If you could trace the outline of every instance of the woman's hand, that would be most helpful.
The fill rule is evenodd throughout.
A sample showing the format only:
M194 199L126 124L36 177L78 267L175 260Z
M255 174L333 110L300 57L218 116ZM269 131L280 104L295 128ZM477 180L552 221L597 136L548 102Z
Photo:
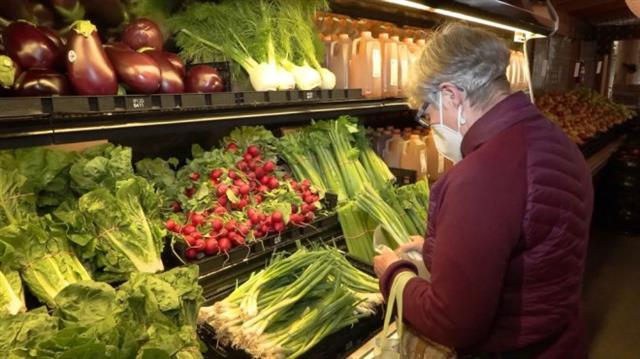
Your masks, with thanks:
M416 252L422 253L423 248L424 244L424 237L415 235L414 236L410 236L411 242L400 245L396 250L396 253L405 253L413 251L418 251Z
M401 260L397 253L391 251L388 247L384 247L379 255L375 256L373 261L374 270L379 279L381 277L389 266L395 262Z

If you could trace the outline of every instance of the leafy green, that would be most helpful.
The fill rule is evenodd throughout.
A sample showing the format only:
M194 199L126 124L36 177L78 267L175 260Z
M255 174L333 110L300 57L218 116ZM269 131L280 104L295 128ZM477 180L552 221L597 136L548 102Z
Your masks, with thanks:
M59 324L58 319L50 316L44 306L25 313L21 313L17 315L0 316L0 357L9 359L26 358L30 357L30 349L39 342L45 340L53 333L58 330Z
M154 273L164 269L160 255L162 251L165 232L160 219L160 212L162 205L162 199L149 182L138 176L114 183L115 193L102 187L87 193L78 200L77 207L70 205L55 212L55 216L68 227L67 234L69 239L77 244L82 257L91 260L97 268L104 272L99 274L106 280L118 280L125 279L129 273L136 271Z
M134 172L132 164L132 148L119 146L108 143L92 147L82 152L78 160L74 162L70 169L71 183L71 188L80 195L98 188L104 188L113 190L117 181L127 179L134 176Z
M50 216L31 218L27 221L0 228L0 241L14 249L16 266L17 264L24 282L38 299L50 306L55 306L53 299L60 291L70 284L79 281L92 279L89 273L75 255L64 234L52 229Z
M86 281L77 282L66 287L55 298L56 308L50 317L44 308L10 317L0 317L0 357L7 358L70 359L85 358L89 359L154 358L197 359L202 358L197 337L195 319L203 300L202 289L197 285L198 268L194 266L178 268L161 274L136 274L117 290L105 283Z
M18 271L14 269L15 263L14 264L15 252L13 247L4 242L0 242L0 315L7 314L14 314L26 310L22 282Z
M202 289L197 283L198 275L198 266L187 266L178 268L162 273L153 275L146 273L134 273L129 281L120 287L117 297L118 303L129 308L137 325L143 327L148 339L139 350L138 357L155 357L150 354L164 353L168 357L202 359L199 348L199 343L196 331L196 321L199 309L203 302Z

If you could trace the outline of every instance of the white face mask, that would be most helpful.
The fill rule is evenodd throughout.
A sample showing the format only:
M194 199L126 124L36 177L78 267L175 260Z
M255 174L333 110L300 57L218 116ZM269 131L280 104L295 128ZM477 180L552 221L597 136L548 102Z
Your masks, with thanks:
M466 121L462 115L462 105L458 106L457 125L457 131L450 128L443 123L443 111L442 94L440 91L439 96L439 111L440 123L431 125L434 135L434 140L437 151L443 156L455 163L462 160L461 145L463 137L460 130L461 126L465 124Z

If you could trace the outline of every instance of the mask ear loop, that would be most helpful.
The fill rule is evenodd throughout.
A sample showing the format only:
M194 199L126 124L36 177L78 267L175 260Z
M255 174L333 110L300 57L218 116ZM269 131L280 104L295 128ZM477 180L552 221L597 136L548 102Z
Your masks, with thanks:
M466 122L465 118L462 115L462 103L458 108L457 123L458 127L458 131L459 133L461 129L461 125L464 125Z
M443 118L443 106L442 95L442 91L441 91L438 92L439 98L438 103L439 101L439 113L440 125L444 125Z

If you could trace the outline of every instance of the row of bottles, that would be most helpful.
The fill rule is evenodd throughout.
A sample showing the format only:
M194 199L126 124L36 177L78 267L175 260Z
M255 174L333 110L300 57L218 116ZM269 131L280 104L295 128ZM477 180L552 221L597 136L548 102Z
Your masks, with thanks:
M382 158L389 167L416 171L417 179L427 178L431 181L434 181L454 164L446 159L437 152L433 138L429 130L421 128L406 128L403 130L390 127L385 128L369 129L369 134L374 151Z
M375 98L384 97L399 97L404 95L403 91L407 84L410 66L418 59L420 51L425 44L424 38L414 42L413 38L405 38L401 41L400 36L391 36L387 33L381 33L375 39L370 31L363 31L358 38L352 40L347 33L323 37L325 48L325 67L329 68L336 76L336 88L361 88L365 97Z

